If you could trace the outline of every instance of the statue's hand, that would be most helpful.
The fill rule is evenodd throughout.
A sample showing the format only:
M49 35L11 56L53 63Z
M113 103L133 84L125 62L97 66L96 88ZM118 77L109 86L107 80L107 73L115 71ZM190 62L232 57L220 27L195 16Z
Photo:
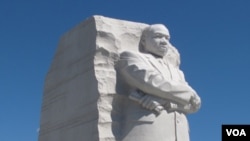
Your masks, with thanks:
M195 95L192 97L191 96L190 103L192 108L194 112L199 110L201 106L201 100L199 96Z
M158 98L148 95L144 95L140 100L140 102L139 102L142 106L144 108L149 110L153 110L157 112L159 114L163 109L164 111L164 107L163 106L161 106L166 104L166 101L162 99Z

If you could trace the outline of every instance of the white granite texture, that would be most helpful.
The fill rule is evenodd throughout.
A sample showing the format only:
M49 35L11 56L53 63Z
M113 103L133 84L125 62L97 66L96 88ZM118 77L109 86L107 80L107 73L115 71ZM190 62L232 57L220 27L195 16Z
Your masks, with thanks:
M140 52L139 49L142 32L149 25L145 24L108 18L101 16L93 16L81 23L61 37L60 41L50 68L47 74L45 82L40 124L39 141L156 141L189 141L188 124L185 114L196 112L200 106L200 100L197 94L186 82L183 73L181 77L183 84L179 85L179 83L175 85L168 83L171 89L164 87L157 87L162 85L162 79L171 79L166 77L162 78L156 77L158 79L149 82L144 72L150 72L158 70L150 61L156 61L157 58L149 52ZM161 71L157 72L160 76L164 72L168 72L171 76L171 69L165 70L167 66L161 66ZM134 63L130 58L137 55ZM181 71L173 66L172 70ZM136 74L135 72L140 69L143 70ZM142 62L147 62L147 68ZM171 96L172 91L177 95ZM139 82L139 86L136 81L142 78ZM150 82L143 86L140 84ZM132 66L135 68L127 69ZM175 88L181 89L176 91ZM168 92L167 96L163 95ZM154 80L154 77L149 78Z

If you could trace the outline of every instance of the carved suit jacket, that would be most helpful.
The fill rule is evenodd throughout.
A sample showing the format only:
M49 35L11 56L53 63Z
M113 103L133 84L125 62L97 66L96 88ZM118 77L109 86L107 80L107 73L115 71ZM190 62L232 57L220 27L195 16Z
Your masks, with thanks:
M190 105L190 100L192 96L196 95L196 93L188 84L185 80L183 72L177 67L176 67L169 62L168 63L168 59L156 58L150 54L137 53L133 52L125 51L120 55L119 68L121 74L126 82L133 88L138 89L148 94L164 99L174 102L181 106Z
M196 92L185 82L184 76L182 72L179 68L172 66L165 61L161 58L158 59L150 54L146 54L137 52L132 52L126 51L120 54L120 59L118 65L119 72L125 82L133 89L138 89L144 93L177 103L180 105L185 105L189 104L190 99ZM124 119L122 128L121 137L121 141L133 141L137 140L150 141L154 140L161 141L189 141L189 130L188 123L185 113L177 111L170 111L165 110L158 116L152 114L152 111L147 110L143 108L138 104L129 99L128 98L126 104L124 107Z

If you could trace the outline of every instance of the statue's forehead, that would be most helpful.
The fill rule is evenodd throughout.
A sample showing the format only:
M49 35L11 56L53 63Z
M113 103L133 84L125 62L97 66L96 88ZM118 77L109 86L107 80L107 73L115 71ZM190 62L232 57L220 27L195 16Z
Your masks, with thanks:
M156 26L151 26L150 31L152 33L160 33L169 35L169 31L168 30L165 26L161 25L154 25Z

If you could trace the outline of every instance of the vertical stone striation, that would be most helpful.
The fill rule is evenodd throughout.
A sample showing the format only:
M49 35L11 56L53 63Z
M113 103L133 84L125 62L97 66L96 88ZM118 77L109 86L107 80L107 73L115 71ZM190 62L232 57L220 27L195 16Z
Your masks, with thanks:
M40 126L39 141L119 141L119 131L121 130L122 110L118 108L122 106L122 96L117 91L117 78L115 68L115 64L119 56L119 52L126 49L133 50L138 50L138 46L142 29L147 25L143 24L107 18L100 16L93 16L80 24L65 34L60 41L51 65L46 77L44 89ZM116 97L117 101L113 101Z

